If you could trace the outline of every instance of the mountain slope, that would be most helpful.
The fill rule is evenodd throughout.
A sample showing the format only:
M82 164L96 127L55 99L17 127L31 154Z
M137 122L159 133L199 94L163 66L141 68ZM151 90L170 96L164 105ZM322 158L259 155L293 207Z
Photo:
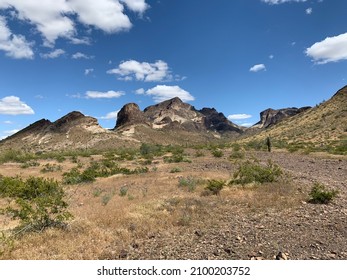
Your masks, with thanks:
M332 98L310 109L305 110L294 116L283 120L279 123L268 128L255 135L246 138L247 141L255 140L262 141L268 136L270 136L274 142L281 142L290 144L301 143L305 144L304 147L321 147L322 151L326 147L330 146L339 147L345 150L347 138L347 85L334 94Z

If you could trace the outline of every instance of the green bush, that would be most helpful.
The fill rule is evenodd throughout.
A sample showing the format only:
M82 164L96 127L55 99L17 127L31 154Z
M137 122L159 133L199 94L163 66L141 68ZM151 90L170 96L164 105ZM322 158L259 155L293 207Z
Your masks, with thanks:
M208 180L208 185L204 188L208 191L214 195L218 195L223 188L225 184L225 181L223 180L218 180L212 179L214 180Z
M240 164L237 170L233 175L233 178L230 183L233 184L239 184L243 185L251 183L268 183L276 181L282 176L283 172L279 166L269 161L265 167L257 162L252 162L247 160L247 161Z
M126 196L128 192L128 187L126 186L122 186L119 191L119 195L122 197Z
M315 182L309 194L309 201L310 203L323 204L328 204L333 198L337 196L338 192L339 191L333 190L328 190L323 184Z
M82 172L75 168L71 169L70 171L63 174L63 184L75 184L93 182L98 177L108 177L117 174L123 174L127 175L136 174L140 174L148 172L148 167L138 167L132 170L127 168L120 167L113 162L108 160L105 160L100 163L96 162L92 162L89 167Z
M66 221L72 218L72 215L66 210L68 205L64 200L65 192L58 182L51 179L29 177L25 181L18 177L0 177L0 193L2 197L10 198L12 201L7 208L3 209L3 213L11 215L13 219L19 219L20 223L19 227L22 231L37 230L42 230L48 227L64 225Z
M63 170L62 169L62 167L60 165L52 164L47 163L41 170L40 172L43 173L54 172Z
M194 192L196 188L198 181L197 179L191 176L189 176L185 178L183 177L179 178L179 181L178 186L182 188L188 188L186 189L190 192Z
M223 155L223 151L218 149L214 149L216 150L212 150L212 152L211 152L214 157L221 158Z
M33 160L26 162L21 165L21 168L26 169L24 168L35 167L40 166L40 163L34 160Z
M174 167L176 168L172 168L170 172L171 173L178 173L182 171L179 167Z

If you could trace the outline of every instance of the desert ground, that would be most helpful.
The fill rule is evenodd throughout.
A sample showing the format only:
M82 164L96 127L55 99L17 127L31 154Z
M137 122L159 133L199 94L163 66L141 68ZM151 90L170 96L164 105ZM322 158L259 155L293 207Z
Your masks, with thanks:
M34 165L8 161L0 164L0 175L8 177L19 176L24 179L30 176L52 178L63 185L68 211L74 216L62 227L52 227L15 234L19 222L7 214L0 215L0 228L2 235L0 242L0 259L178 259L300 259L347 259L347 157L322 153L301 154L276 149L271 152L224 146L214 150L208 147L182 148L174 159L175 151L143 158L139 153L121 158L115 153L103 153L84 156L66 156L62 158L37 158ZM74 169L83 170L92 163L106 161L129 170L145 170L145 172L98 177L94 182L64 184L64 174ZM241 167L251 162L259 166L276 166L282 173L271 182L252 182L243 184L234 180ZM315 183L323 184L328 190L337 191L337 195L328 203L323 204L310 202L310 192ZM214 193L206 189L212 179L222 183L222 189ZM4 208L12 201L2 197L0 206Z

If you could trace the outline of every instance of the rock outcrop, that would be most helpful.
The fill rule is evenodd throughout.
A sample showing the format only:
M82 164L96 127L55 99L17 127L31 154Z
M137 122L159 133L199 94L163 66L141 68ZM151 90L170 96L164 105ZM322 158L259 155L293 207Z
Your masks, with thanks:
M221 113L217 112L215 108L204 108L198 112L202 113L205 117L204 119L205 127L208 129L223 133L226 132L234 132L241 133L242 131L239 126L236 125L228 120L223 113Z
M117 122L115 130L135 124L145 124L154 129L158 129L183 130L193 132L199 132L214 131L219 133L232 132L240 133L241 129L236 125L229 121L223 114L218 112L214 109L204 108L200 111L195 109L191 104L184 103L180 98L176 97L148 107L142 112L135 103L129 103L122 108L118 114Z
M260 115L260 121L253 126L255 128L267 128L273 125L278 123L284 119L288 117L294 116L311 108L312 107L305 107L299 108L291 107L293 108L288 108L275 110L270 108L261 112Z
M143 112L142 112L137 104L133 103L129 103L129 104L124 105L117 115L117 120L116 127L118 128L127 125L137 124L146 123L146 119Z

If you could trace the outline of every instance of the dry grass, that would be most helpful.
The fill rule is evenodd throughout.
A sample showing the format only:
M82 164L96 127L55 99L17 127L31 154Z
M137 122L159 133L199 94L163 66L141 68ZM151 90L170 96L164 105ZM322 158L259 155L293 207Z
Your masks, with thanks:
M204 183L198 184L193 192L178 187L179 178L183 177L192 176L201 180L216 179L228 180L237 166L227 159L231 151L226 149L223 158L215 158L209 153L205 151L205 156L194 158L195 150L186 151L193 163L179 163L169 164L164 162L162 157L153 159L157 163L149 166L150 172L145 174L135 175L117 175L106 178L98 178L95 182L86 184L67 186L66 190L69 209L75 218L65 230L52 228L39 233L31 233L15 239L13 244L1 255L1 259L98 259L117 258L122 250L127 250L139 240L147 239L159 235L172 234L185 230L218 226L219 219L223 219L236 211L267 211L274 208L279 211L299 205L302 197L290 183L274 183L261 186L225 187L218 196L201 196L205 186ZM40 167L31 167L23 170L17 164L6 164L2 166L2 175L11 176L19 174L24 177L29 175L36 176L46 176L61 180L61 174L77 165L68 161L61 163L63 171L44 174L40 173ZM135 161L126 161L121 164L128 167L133 167L139 164ZM178 167L183 171L175 174L170 173L173 166ZM127 189L126 195L121 196L120 192L122 187ZM8 229L3 220L0 225L2 230ZM90 158L77 158L87 164ZM48 161L40 161L41 166ZM102 158L95 156L96 160Z

